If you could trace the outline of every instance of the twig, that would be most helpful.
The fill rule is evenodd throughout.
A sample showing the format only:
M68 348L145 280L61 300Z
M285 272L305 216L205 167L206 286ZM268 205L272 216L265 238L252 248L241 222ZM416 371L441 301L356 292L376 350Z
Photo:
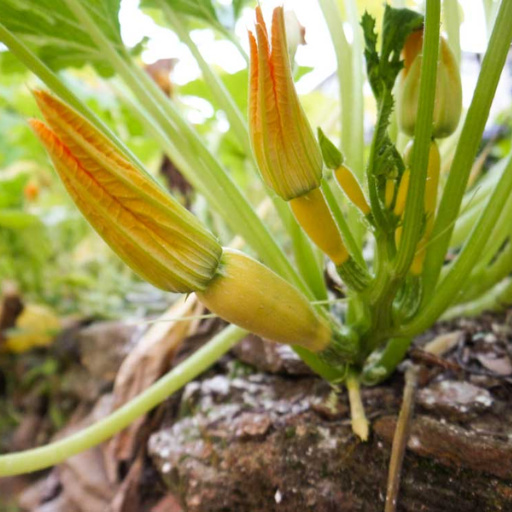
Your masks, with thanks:
M405 376L405 386L402 406L400 412L395 431L392 448L387 487L387 493L385 507L385 512L396 512L397 500L401 477L401 473L405 451L410 432L411 421L413 416L415 395L417 384L418 368L412 364L407 370Z

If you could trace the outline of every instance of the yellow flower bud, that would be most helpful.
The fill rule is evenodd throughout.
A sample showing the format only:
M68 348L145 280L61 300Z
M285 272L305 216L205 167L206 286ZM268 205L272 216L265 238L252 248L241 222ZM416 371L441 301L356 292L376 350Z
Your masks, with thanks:
M403 173L401 178L396 200L395 205L394 212L396 216L401 216L405 208L408 190L409 186L410 174L410 170L406 169Z
M386 208L390 208L392 204L395 192L395 180L392 178L390 178L386 180L385 187L385 204Z
M249 96L249 122L251 141L255 158L265 183L286 201L303 195L320 186L323 165L321 152L311 127L301 106L295 89L288 55L283 8L278 6L274 11L272 25L271 44L259 5L256 9L256 38L250 31L249 36L251 62Z
M224 319L271 341L292 345L298 345L314 352L322 351L330 345L333 331L327 321L317 314L305 296L295 288L268 268L245 254L232 249L224 249L222 260L218 273L205 290L196 293L200 301L210 310Z
M335 170L335 176L340 186L350 200L366 217L371 211L363 191L359 182L350 169L344 165L342 165Z
M35 98L50 127L37 120L31 120L30 124L47 150L59 175L73 200L91 225L128 266L144 279L157 287L167 291L187 293L205 288L216 272L222 252L222 248L212 234L189 212L178 203L149 177L133 166L116 147L89 122L66 104L44 92L35 92Z
M462 88L460 74L456 60L445 39L441 37L440 44L440 51L437 72L435 101L433 119L433 130L432 134L434 138L442 138L451 135L455 130L459 122L462 110ZM404 68L397 79L397 97L396 105L398 122L401 131L410 136L414 135L418 108L420 75L421 71L423 30L412 32L406 41L403 52L404 60Z

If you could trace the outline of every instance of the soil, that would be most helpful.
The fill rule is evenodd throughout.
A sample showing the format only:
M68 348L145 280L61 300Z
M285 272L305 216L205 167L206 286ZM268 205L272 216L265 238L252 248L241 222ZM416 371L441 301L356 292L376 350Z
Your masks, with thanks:
M130 443L134 451L128 459L116 459L109 443L50 471L0 482L0 495L6 496L10 488L12 510L43 512L147 511L152 512L290 512L383 511L391 446L403 391L403 367L386 383L363 390L363 401L372 426L369 442L361 442L351 431L346 392L335 393L331 387L309 371L290 349L249 336L198 380L192 382L149 415ZM414 416L403 467L397 510L414 512L512 511L512 323L510 314L490 315L441 324L417 340L410 356L421 368ZM70 423L77 429L85 419L92 422L89 411L92 407L100 417L102 406L108 409L113 376L135 334L131 329L99 325L87 328L85 350L83 329L78 331L77 351L86 354L80 367L83 383L65 391L74 398ZM457 344L443 359L421 352L421 346L444 332L457 337ZM188 338L174 357L174 365L220 327L211 321L200 334ZM104 328L119 336L101 365L94 362L94 342L105 348ZM47 426L47 410L41 403L31 419ZM18 435L17 447L23 446L20 424L12 436L3 436L4 448ZM63 372L71 372L79 380L77 366L70 363ZM34 423L24 427L34 443ZM50 433L37 437L40 444L49 438Z

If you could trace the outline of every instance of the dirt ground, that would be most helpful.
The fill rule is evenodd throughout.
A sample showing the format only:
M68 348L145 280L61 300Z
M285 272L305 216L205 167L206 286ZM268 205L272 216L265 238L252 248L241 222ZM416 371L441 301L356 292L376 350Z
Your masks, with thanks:
M144 419L110 441L49 471L0 481L0 511L61 512L210 512L383 511L391 445L403 392L403 368L384 384L363 390L363 400L372 425L370 440L364 444L351 432L346 392L337 393L308 370L289 348L268 344L250 335L197 381L193 381ZM416 341L411 357L420 367L414 414L401 480L397 510L415 512L512 511L512 314L508 313L440 324ZM73 431L108 413L118 401L112 384L122 362L138 343L140 328L112 322L77 326L60 337L50 351L57 370L43 378L35 376L31 385L14 393L13 406L25 413L11 430L2 426L2 451L27 448ZM147 385L170 366L178 363L220 328L218 321L203 321L176 351L154 352L148 372L138 379L135 388ZM456 341L454 348L442 359L429 357L420 350L424 343L444 333ZM17 359L8 369L22 378L43 353ZM1 393L11 392L4 374ZM52 391L41 391L42 382Z

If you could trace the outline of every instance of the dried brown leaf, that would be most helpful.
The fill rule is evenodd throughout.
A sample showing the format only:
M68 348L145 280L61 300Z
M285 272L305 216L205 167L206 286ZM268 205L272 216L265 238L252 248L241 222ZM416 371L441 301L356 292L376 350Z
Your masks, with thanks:
M198 319L182 320L166 320L200 315L203 308L197 301L194 295L186 299L180 299L169 308L148 330L141 338L136 346L123 362L115 380L114 391L114 408L120 407L152 384L167 371L174 352L184 339L194 331L199 323ZM129 460L135 455L138 434L144 422L142 417L113 438L109 445L109 466L108 471L110 478L116 478L115 461Z

